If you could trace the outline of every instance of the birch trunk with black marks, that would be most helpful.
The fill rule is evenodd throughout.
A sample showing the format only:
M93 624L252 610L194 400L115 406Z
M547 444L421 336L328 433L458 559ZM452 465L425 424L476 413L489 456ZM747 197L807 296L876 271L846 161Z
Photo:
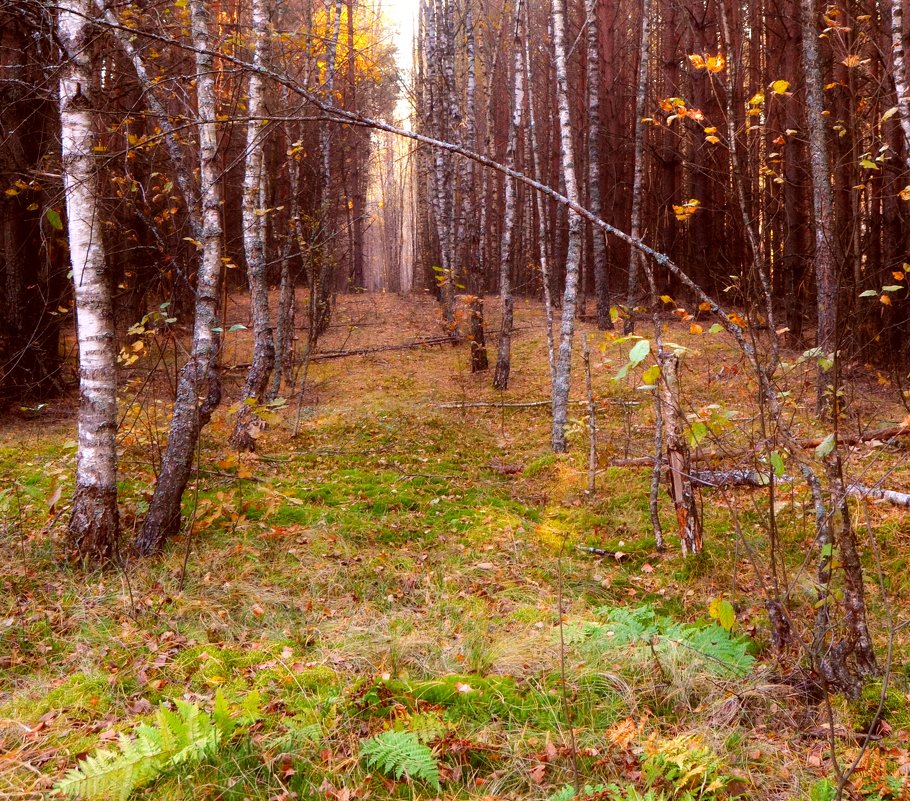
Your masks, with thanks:
M905 162L910 168L910 95L908 89L906 70L903 25L903 6L904 0L891 0L891 31L893 76L896 92L897 114L904 140L904 150Z
M588 118L587 146L588 198L588 207L593 214L600 217L602 213L602 204L600 180L601 147L600 58L597 0L593 0L587 18L587 48L586 71ZM599 330L610 330L614 328L610 313L610 307L605 234L592 225L592 257L595 289L597 326Z
M552 447L556 453L566 452L567 448L565 433L570 386L571 364L583 229L582 217L571 206L568 215L569 222L568 243L565 271L565 281L558 353L553 391ZM567 197L576 207L581 205L575 165L573 140L574 134L570 113L570 104L566 58L566 21L563 0L552 0L552 14L554 37L554 47L561 150L561 162Z
M637 240L641 238L641 218L644 180L644 151L645 127L644 118L647 93L650 50L650 26L651 0L642 0L638 71L637 79L634 126L634 154L631 216L630 221L630 237ZM638 271L643 268L643 256L638 249L630 246L630 258L628 269L626 308L626 316L623 333L627 335L633 332L635 323L634 310L638 292Z
M468 324L471 358L471 373L486 371L489 365L485 339L482 277L480 270L478 248L481 230L477 224L476 213L477 172L475 163L471 160L464 160L462 171L463 204L462 208L461 229L465 242L465 268L469 295L468 310ZM472 7L472 0L467 0L465 12L465 39L466 74L465 142L469 150L476 150L476 56L474 23Z
M206 0L190 0L192 36L195 54L200 176L200 192L202 215L201 247L202 255L197 277L193 337L189 358L180 373L168 439L152 500L136 542L138 553L146 555L160 550L167 537L177 532L181 522L181 500L189 477L201 430L208 422L221 397L221 387L216 365L219 338L216 331L218 297L222 268L222 238L220 196L220 170L217 161L218 141L214 59L211 54L210 14Z
M231 444L238 450L255 451L255 441L259 429L253 407L263 400L275 360L275 352L270 319L265 250L265 210L259 206L263 185L263 164L265 129L265 87L261 70L265 67L269 32L265 0L252 0L252 26L254 39L253 70L250 74L248 92L248 118L246 134L246 160L243 185L242 204L243 241L250 295L250 312L252 320L254 346L252 362L243 389Z
M513 324L514 303L511 284L511 267L514 255L513 251L516 238L516 227L517 187L514 179L506 178L504 190L504 209L503 234L500 252L499 276L501 308L501 328L493 387L503 390L508 387L511 365L511 339ZM521 40L521 16L522 0L518 0L516 6L513 39L512 108L507 138L506 165L511 168L515 168L524 102L523 46Z
M69 540L80 557L103 561L115 555L119 530L117 499L117 360L113 308L109 278L106 273L101 231L102 225L94 151L95 142L92 88L91 38L95 29L91 19L92 4L86 0L61 0L55 29L64 55L59 84L63 186L67 215L67 232L74 286L79 360L80 403L78 417L78 442L75 495L68 528Z
M538 219L538 231L541 275L544 300L547 348L551 385L551 392L555 381L555 354L553 330L553 308L551 292L551 277L549 265L546 206L543 195L537 191L533 193ZM542 149L540 145L535 104L535 85L532 78L530 42L530 6L528 2L525 13L524 66L526 83L528 91L528 131L531 175L535 180L542 181Z
M829 150L824 113L823 78L816 20L817 13L814 0L801 0L803 34L802 39L803 62L806 78L807 121L812 184L815 243L814 262L816 281L817 325L816 344L824 354L832 354L836 347L837 313L837 289L836 274L837 264L836 237L834 229L834 208L830 176ZM817 374L816 412L823 417L832 409L833 389L830 378L834 371L825 372L820 365Z

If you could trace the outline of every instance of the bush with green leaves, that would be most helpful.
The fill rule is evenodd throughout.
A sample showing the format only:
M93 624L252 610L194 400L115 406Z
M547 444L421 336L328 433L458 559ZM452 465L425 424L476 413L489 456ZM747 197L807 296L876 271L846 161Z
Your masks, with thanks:
M133 791L152 782L163 772L182 765L196 763L213 753L220 744L230 738L239 726L256 720L259 716L259 697L255 691L247 695L236 715L232 715L223 693L219 690L216 696L213 713L209 715L194 704L178 700L173 711L163 704L156 711L154 724L139 724L132 738L124 734L119 735L118 750L99 749L95 754L80 761L55 787L68 795L89 799L115 799L125 801Z
M576 793L575 788L570 785L566 785L549 797L547 801L666 801L663 793L651 789L641 792L633 786L621 787L615 784L605 785L599 784L597 785L587 785L583 787L580 795Z
M416 780L423 781L435 790L440 789L438 763L431 749L421 742L416 733L403 731L385 731L362 742L360 755L370 769L375 769L390 777L400 779L404 776Z

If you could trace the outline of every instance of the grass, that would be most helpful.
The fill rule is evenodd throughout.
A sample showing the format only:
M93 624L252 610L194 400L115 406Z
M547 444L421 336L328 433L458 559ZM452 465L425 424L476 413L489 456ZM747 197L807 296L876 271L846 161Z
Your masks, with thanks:
M588 498L584 425L573 422L569 455L550 454L547 408L441 410L439 401L546 398L547 373L538 307L519 302L513 384L503 396L489 389L489 376L471 376L465 346L313 363L298 438L292 439L293 403L260 439L257 456L234 456L225 446L232 422L225 402L203 438L200 468L184 504L194 529L175 538L161 557L98 573L68 562L64 526L74 464L72 402L49 406L44 419L20 421L0 434L0 475L7 479L0 533L8 558L0 607L0 796L42 799L76 759L151 716L157 704L183 698L210 710L218 688L236 704L255 689L262 698L262 716L200 765L164 775L144 796L158 799L431 798L428 786L371 773L358 757L362 740L389 729L413 732L435 750L445 798L544 800L574 779L576 761L584 784L612 783L680 798L700 770L711 777L700 797L808 798L810 785L833 770L825 739L806 734L824 725L823 711L805 703L779 682L798 654L770 654L761 588L765 577L736 536L731 504L750 549L764 553L766 511L759 493L703 494L706 552L699 562L684 562L672 546L674 518L662 494L662 520L672 550L655 553L648 509L649 471L605 466L612 460L649 453L651 408L601 404L598 492ZM566 623L592 621L599 607L648 608L681 624L706 622L712 598L729 597L736 607L738 632L749 639L759 663L745 679L691 673L682 652L670 659L611 650L597 655L569 641L563 674L559 640L560 593ZM734 451L751 437L749 378L715 379L717 364L737 364L737 356L719 338L695 337L671 323L672 338L700 351L687 358L683 379L693 413L713 400L741 411L744 419L718 434L720 444ZM166 422L166 406L142 396L132 404L122 442L122 499L127 536L144 508ZM399 341L432 328L433 304L359 295L339 304L336 321L381 320L384 326L339 331L325 348ZM901 634L885 705L891 728L866 775L898 776L905 743L908 643ZM801 494L781 514L794 614L812 618L812 586L801 567L813 525ZM907 519L885 507L870 511L896 619L902 619L901 594L906 585ZM600 399L647 400L636 381L612 382L629 346L609 344L595 355L595 392ZM855 469L889 472L896 488L909 473L900 445L851 453ZM879 697L873 685L859 702L835 702L836 725L849 732L872 719ZM854 411L869 420L901 417L880 400ZM225 350L225 364L242 360L248 343L238 333ZM869 585L877 642L884 643L882 603ZM622 552L622 558L598 558L574 548L578 544ZM844 738L837 756L849 763L857 744ZM582 326L595 346L604 337Z

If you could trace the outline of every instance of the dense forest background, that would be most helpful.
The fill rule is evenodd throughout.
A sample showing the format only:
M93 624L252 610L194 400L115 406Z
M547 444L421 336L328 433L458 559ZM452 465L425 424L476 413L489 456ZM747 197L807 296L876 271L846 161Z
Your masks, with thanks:
M125 797L155 780L176 798L208 776L212 797L351 798L449 788L459 797L638 800L776 797L899 799L907 795L904 581L910 409L910 112L903 3L731 2L727 0L421 0L410 10L366 0L271 0L140 2L0 0L0 403L4 428L0 525L11 560L0 669L14 688L0 709L0 737L10 720L11 792ZM787 734L823 743L788 751L801 766L775 776L763 761L781 709ZM412 15L413 37L400 36L393 13Z

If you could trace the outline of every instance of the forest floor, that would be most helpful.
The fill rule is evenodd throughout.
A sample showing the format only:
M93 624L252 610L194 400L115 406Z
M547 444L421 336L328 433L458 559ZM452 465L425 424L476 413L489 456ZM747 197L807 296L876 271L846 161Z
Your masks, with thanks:
M829 799L835 772L855 760L882 697L885 725L878 727L850 784L856 798L910 798L908 630L896 633L887 690L874 681L857 701L833 696L829 708L786 682L802 655L772 650L761 588L769 582L766 491L701 490L706 549L703 558L684 560L676 543L674 512L662 488L661 513L669 550L656 552L648 510L650 470L609 464L651 453L653 412L638 369L616 381L631 344L581 325L591 347L599 434L597 488L589 496L586 407L572 405L569 455L551 454L549 407L502 405L546 400L549 380L540 305L518 302L511 388L502 394L490 388L491 373L471 375L467 345L441 345L312 362L295 439L296 399L262 412L268 423L254 455L236 455L226 446L234 415L228 398L204 434L196 475L184 502L190 524L159 558L126 561L124 569L87 571L70 560L65 541L66 500L72 491L75 444L73 399L26 410L0 424L0 534L4 556L0 610L0 799L45 798L76 761L154 719L156 707L182 699L209 716L218 697L238 723L203 759L172 767L136 796L159 799L568 799L567 785L590 785L589 798ZM759 428L747 366L726 338L667 314L666 337L687 348L679 381L685 406L705 429L702 449L723 467L748 466ZM121 496L126 544L146 507L166 430L173 371L172 345L162 336L165 369L150 374L159 352L150 340L144 356L124 371ZM854 507L866 548L871 624L883 663L889 630L910 613L910 518L899 508L865 502ZM441 331L432 299L358 294L341 298L320 351L372 348L408 342ZM815 602L812 504L802 487L783 487L776 501L783 580L796 635L809 639ZM906 415L887 376L860 364L852 370L844 428L868 431L895 424ZM906 437L851 448L846 471L853 480L910 490ZM811 416L813 361L788 372L787 414L800 437L825 436ZM228 396L237 397L249 356L249 332L229 331L222 355ZM368 761L387 730L400 732L398 756ZM247 322L244 297L236 297L224 326ZM584 385L580 354L574 372L575 399ZM488 301L489 332L499 323L495 303ZM454 408L440 404L481 401L494 406ZM611 552L598 557L578 545Z

